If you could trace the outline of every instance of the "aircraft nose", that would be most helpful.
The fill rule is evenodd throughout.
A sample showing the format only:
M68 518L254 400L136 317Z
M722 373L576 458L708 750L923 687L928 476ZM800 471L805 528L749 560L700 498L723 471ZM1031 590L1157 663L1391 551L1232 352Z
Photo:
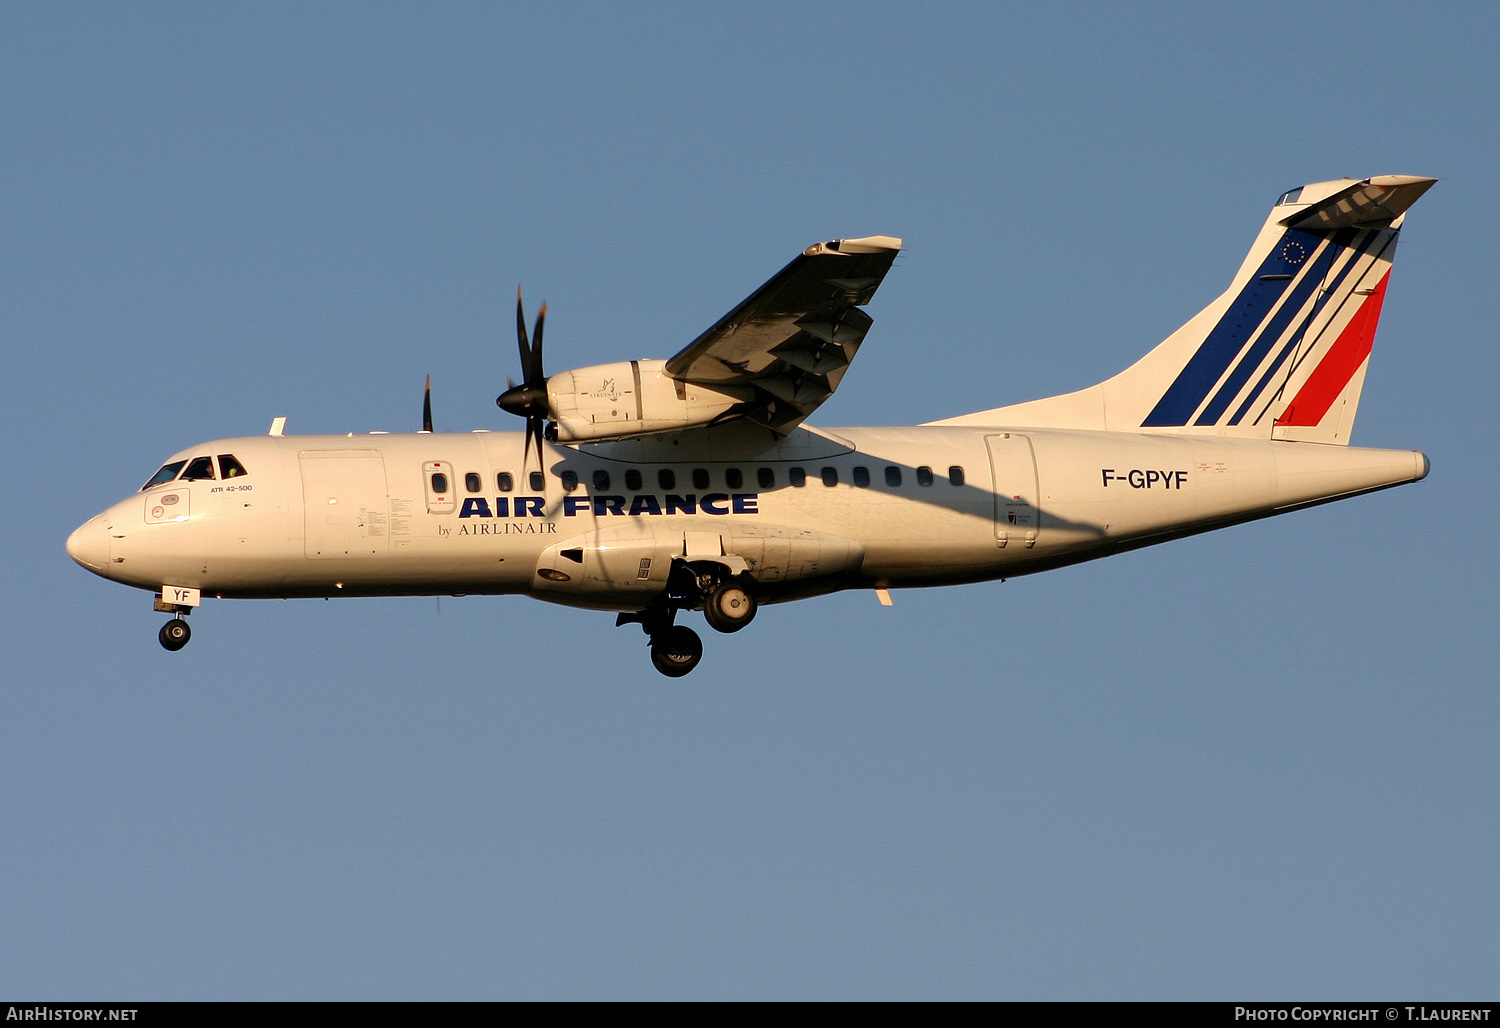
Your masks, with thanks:
M82 525L71 534L65 544L69 556L82 566L92 571L102 572L106 569L109 559L109 539L107 529L101 516L92 519Z

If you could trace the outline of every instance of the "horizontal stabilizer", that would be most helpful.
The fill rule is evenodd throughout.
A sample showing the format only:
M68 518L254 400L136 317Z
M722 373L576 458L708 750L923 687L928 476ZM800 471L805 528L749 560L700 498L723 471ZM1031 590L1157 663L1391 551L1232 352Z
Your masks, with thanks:
M1282 219L1280 223L1288 228L1308 232L1322 232L1342 228L1386 228L1410 207L1435 183L1436 179L1417 176L1390 175L1374 177L1355 182L1328 197Z

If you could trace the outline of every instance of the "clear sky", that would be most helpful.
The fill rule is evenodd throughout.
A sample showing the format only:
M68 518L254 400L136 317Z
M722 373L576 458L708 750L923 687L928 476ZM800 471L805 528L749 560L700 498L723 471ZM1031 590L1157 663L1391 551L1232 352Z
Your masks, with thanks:
M376 4L43 4L0 8L0 354L8 380L0 734L0 996L15 998L1494 998L1500 981L1500 702L1497 698L1495 242L1500 12L1493 4ZM860 592L767 609L745 633L706 636L704 665L678 682L651 670L641 634L603 615L508 598L205 602L184 652L162 651L149 597L78 569L62 550L71 528L136 489L168 453L201 440L261 432L280 414L294 433L417 429L425 374L432 373L438 429L517 428L492 402L516 367L510 303L516 282L549 301L548 370L675 352L811 241L898 234L908 246L869 309L877 324L818 425L909 424L1070 390L1119 371L1220 292L1278 193L1307 181L1386 172L1442 178L1408 216L1355 433L1355 444L1424 449L1434 469L1422 483L1024 580L896 594L893 609Z

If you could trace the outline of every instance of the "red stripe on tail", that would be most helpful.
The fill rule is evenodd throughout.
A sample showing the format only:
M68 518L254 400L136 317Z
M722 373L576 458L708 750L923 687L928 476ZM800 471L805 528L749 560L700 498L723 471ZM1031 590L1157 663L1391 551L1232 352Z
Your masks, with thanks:
M1371 352L1389 275L1388 271L1368 297L1283 413L1276 421L1277 425L1310 427L1317 426Z

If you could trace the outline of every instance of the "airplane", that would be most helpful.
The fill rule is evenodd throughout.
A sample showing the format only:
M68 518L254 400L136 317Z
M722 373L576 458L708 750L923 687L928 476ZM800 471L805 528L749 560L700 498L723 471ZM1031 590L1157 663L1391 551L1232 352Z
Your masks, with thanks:
M210 441L178 451L134 494L87 521L66 540L68 554L91 573L154 593L154 610L172 615L158 639L171 652L189 642L188 616L204 599L521 593L562 605L617 612L616 625L640 625L655 668L671 678L691 673L703 655L702 639L676 615L701 610L709 627L728 634L748 627L761 605L862 588L889 606L893 589L1010 579L1424 479L1430 466L1423 452L1348 446L1405 211L1437 180L1393 175L1312 183L1280 195L1226 291L1124 372L1079 391L909 427L814 428L804 422L838 387L874 321L864 310L903 246L900 238L873 236L814 244L672 358L623 361L546 375L542 360L545 303L529 334L518 289L516 320L523 379L497 398L498 407L525 420L524 432L434 433L428 380L421 433L289 436L277 417L268 435Z

